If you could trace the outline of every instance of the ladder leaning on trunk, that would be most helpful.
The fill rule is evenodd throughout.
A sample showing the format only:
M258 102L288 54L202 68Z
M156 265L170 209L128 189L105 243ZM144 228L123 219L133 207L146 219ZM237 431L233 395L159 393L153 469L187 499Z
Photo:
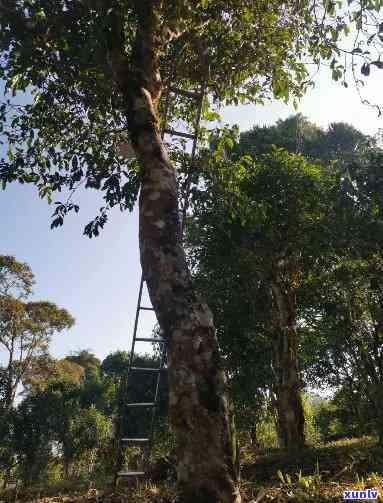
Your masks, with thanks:
M142 273L140 282L136 312L133 332L133 336L127 372L128 386L127 397L128 401L125 405L127 411L128 421L129 419L129 411L133 409L141 409L143 414L149 414L150 419L150 423L148 434L141 438L128 436L120 439L121 445L126 447L128 446L139 445L145 452L144 461L147 462L152 448L155 423L158 404L161 376L166 370L166 337L160 338L149 338L137 337L140 315L142 311L154 311L153 307L142 306L142 297L145 279ZM202 84L199 91L192 91L169 87L165 98L164 113L164 125L162 131L162 139L166 134L172 137L180 137L192 141L190 162L192 167L196 158L203 102L205 94L205 84ZM193 133L178 131L167 126L167 118L169 109L170 99L172 94L187 98L193 100L196 105L196 117L193 126ZM151 374L156 376L153 402L129 402L129 378L133 373L138 374ZM137 342L144 343L158 343L160 347L159 367L155 368L147 368L134 366L135 356L135 347ZM191 175L186 177L185 188L185 196L183 205L181 209L181 228L183 233L188 207L188 201L190 196L191 182ZM146 475L145 468L140 471L127 469L123 469L117 473L117 478L137 479Z

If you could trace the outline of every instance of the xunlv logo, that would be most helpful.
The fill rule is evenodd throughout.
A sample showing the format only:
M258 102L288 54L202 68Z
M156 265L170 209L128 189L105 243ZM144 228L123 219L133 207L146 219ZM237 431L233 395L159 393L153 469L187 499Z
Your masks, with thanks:
M378 490L372 489L368 489L364 490L345 490L343 493L343 498L346 500L373 500L378 498L379 494Z

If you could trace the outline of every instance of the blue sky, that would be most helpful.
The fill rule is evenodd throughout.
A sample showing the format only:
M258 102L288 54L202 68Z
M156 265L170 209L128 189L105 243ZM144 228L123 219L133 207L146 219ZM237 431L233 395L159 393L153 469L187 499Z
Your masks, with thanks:
M55 336L51 345L51 353L58 358L80 349L91 349L100 359L116 349L129 350L131 341L140 275L138 248L138 212L126 213L114 212L100 237L91 240L82 234L84 225L96 214L101 202L100 195L94 191L86 191L80 201L80 214L68 217L63 227L54 231L50 230L50 218L53 208L39 199L34 188L14 185L0 192L0 219L1 224L0 253L14 255L19 260L29 263L36 277L35 298L50 300L69 310L76 319L76 326L68 332ZM316 87L302 100L299 110L313 122L324 127L335 121L349 122L366 133L374 134L383 124L376 112L361 103L353 84L347 90L339 84L332 83L327 70L323 69L316 79ZM272 102L262 107L246 106L225 108L223 115L224 122L239 125L241 130L245 130L256 124L270 124L293 113L295 109L282 103ZM379 102L379 91L382 87L383 72L373 72L363 93L369 100ZM152 313L144 313L140 329L141 334L149 335L155 320ZM142 345L138 348L143 351L147 348Z

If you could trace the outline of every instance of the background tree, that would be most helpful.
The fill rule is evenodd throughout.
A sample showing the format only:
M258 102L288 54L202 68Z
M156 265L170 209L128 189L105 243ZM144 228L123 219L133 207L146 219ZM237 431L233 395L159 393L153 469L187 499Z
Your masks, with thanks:
M273 145L283 148L292 153L302 153L307 159L321 160L325 162L334 161L348 165L362 156L366 149L373 147L376 143L375 139L364 134L348 123L331 123L325 130L312 123L301 114L295 114L284 120L278 120L274 126L255 126L249 130L240 134L240 139L236 148L239 153L250 155L255 158L271 151Z
M319 275L346 259L345 247L351 247L353 241L361 243L361 234L366 239L372 226L365 219L363 223L354 204L349 205L353 194L348 193L352 184L348 182L347 170L355 170L362 176L355 166L365 166L367 157L373 155L374 142L355 129L345 124L333 124L326 132L299 116L295 116L268 128L254 128L247 133L242 133L238 142L230 136L230 132L221 133L221 148L216 138L210 166L203 173L203 184L195 189L194 214L189 230L190 257L198 286L207 297L213 310L220 343L234 382L240 376L243 383L241 394L247 389L253 398L257 383L262 387L273 382L269 360L264 355L272 354L271 341L278 341L270 321L280 318L275 300L286 298L284 305L291 314L285 317L285 327L289 318L297 341L296 330L301 331L302 320L316 316L321 300L310 295L310 291L319 289L326 296L326 285L321 289ZM303 135L301 149L310 158L319 158L323 163L309 163L302 158L275 150L275 145L296 149L296 132L299 121ZM366 188L375 168L364 167L364 177L359 182L374 200L376 187ZM281 371L288 372L289 365L278 352L274 342L274 368L282 365ZM286 445L285 420L280 416L279 427L281 445ZM317 334L314 330L307 347L312 349ZM303 384L296 373L295 383L298 388ZM333 164L327 164L330 159L335 161L338 153L341 157ZM343 145L340 155L336 145ZM376 246L376 236L369 239ZM303 423L301 423L300 439L303 435ZM289 411L285 405L279 409ZM379 183L375 175L375 185Z
M105 398L108 388L104 391L99 387L95 404L88 404L89 392L85 368L67 358L57 361L50 358L50 372L33 373L25 390L23 400L16 410L15 435L15 448L20 474L25 483L39 480L45 476L49 464L54 458L54 451L61 457L63 472L67 478L81 473L92 472L99 456L104 460L102 455L112 435L112 419L106 415L105 410L110 410L110 405ZM87 355L85 362L97 360L90 352L85 350L79 354Z
M13 405L17 389L32 364L34 357L45 352L53 334L69 328L74 324L74 320L66 310L58 308L54 303L38 301L32 302L26 302L7 296L0 296L0 345L7 355L6 365L2 371L2 381L4 389L1 407L3 411L9 411Z
M234 177L230 166L225 173L225 167L236 160L228 156L222 165L211 166L203 189L200 204L197 196L193 214L196 229L193 235L196 240L194 254L198 271L202 268L203 274L207 267L212 284L216 285L215 277L225 276L226 282L231 280L231 269L238 276L247 290L247 296L239 296L239 303L245 301L245 309L254 302L253 310L262 310L262 314L257 316L257 323L250 328L248 312L244 313L245 332L241 335L241 324L237 321L243 310L238 312L233 322L237 325L236 340L228 340L228 344L241 347L241 338L245 341L253 335L258 343L257 354L262 345L262 336L268 341L272 356L273 388L277 398L278 428L281 446L297 448L304 444L304 419L300 393L303 386L299 371L297 326L299 308L296 303L296 296L301 284L316 265L318 258L329 252L328 239L331 232L326 226L329 222L329 201L333 182L329 173L318 164L308 163L303 157L287 153L281 150L274 150L269 154L265 154L253 162L249 157L238 160ZM234 293L238 296L238 289L230 282L233 293L220 299L229 307ZM231 333L229 325L223 327L224 337ZM257 328L262 335L257 337ZM212 255L213 260L206 262Z
M369 423L382 440L382 427L383 419L381 415L382 392L383 348L381 312L382 299L380 282L382 263L381 257L376 256L367 261L354 261L339 265L327 281L326 298L322 305L322 313L311 320L309 327L310 334L306 340L308 346L314 337L319 337L320 344L316 343L310 350L312 361L310 371L322 385L326 384L342 390L342 394L338 394L338 401L342 398L354 412L354 425L360 429L362 422ZM362 426L366 430L366 423Z
M24 298L31 294L34 281L34 276L28 264L17 261L13 256L0 255L0 295L5 296L10 295L19 298Z
M12 430L12 454L16 462L17 470L16 472L25 485L29 485L33 483L41 481L45 476L52 454L52 436L49 421L50 416L49 411L50 402L46 401L46 394L43 400L41 396L37 397L28 397L21 402L17 409L13 411Z
M31 372L37 361L45 358L51 337L56 333L69 328L74 324L74 319L65 309L61 309L51 302L43 301L27 301L28 296L32 293L34 278L28 265L17 261L14 257L6 256L0 256L0 347L5 357L5 362L0 368L0 437L1 441L0 454L1 465L6 469L6 480L14 463L15 446L14 441L17 437L17 418L19 417L14 409L14 402L18 388L23 382L27 382ZM31 431L31 440L33 435Z
M101 361L92 353L88 350L82 350L65 358L65 360L80 366L84 371L84 377L81 388L81 407L96 407L97 409L109 414L113 411L114 403L113 403L115 392L115 385L111 379L105 379L102 373Z
M26 379L21 402L11 410L4 425L7 429L7 437L0 438L0 453L2 466L8 466L14 477L18 477L28 486L48 478L52 468L64 479L74 480L84 477L92 479L100 475L112 476L115 471L120 438L125 436L142 437L150 429L150 418L143 418L136 414L130 415L125 405L128 391L130 399L153 400L154 383L151 373L141 375L129 391L126 387L131 384L126 381L129 357L127 353L119 352L109 355L101 362L88 350L83 350L57 361L49 355L35 359ZM165 419L167 411L167 392L166 379L163 379L160 392L159 417ZM152 368L160 363L155 356L138 355L134 365ZM126 456L131 454L122 450L121 464Z
M34 393L41 391L43 391L52 379L68 379L75 384L79 385L84 381L85 369L81 366L65 358L61 360L55 360L49 353L38 357L34 358L30 368L23 380L23 386L24 390L22 394L25 396Z
M382 438L380 413L381 387L382 353L383 349L380 330L381 306L381 286L382 208L382 174L381 170L382 152L378 146L374 146L348 165L347 172L343 178L336 217L333 224L337 227L338 253L332 267L314 279L309 296L316 298L317 309L306 315L305 351L307 364L307 377L318 385L333 386L338 390L333 403L339 406L339 420L346 432L345 412L347 406L354 411L354 420L348 431L375 431Z

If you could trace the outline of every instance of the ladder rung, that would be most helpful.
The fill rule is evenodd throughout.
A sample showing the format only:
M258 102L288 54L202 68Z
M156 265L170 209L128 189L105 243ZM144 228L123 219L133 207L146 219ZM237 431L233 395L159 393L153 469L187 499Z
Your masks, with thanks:
M124 404L128 407L153 407L157 404L154 402L144 403L140 403L138 402L136 403L130 403Z
M121 471L122 472L118 472L117 476L120 477L140 477L145 476L145 472L141 471L129 471L125 472Z
M159 368L154 368L136 367L131 367L130 371L134 371L151 372L159 372L162 370Z
M202 98L202 94L198 92L189 91L181 89L174 87L170 87L170 91L176 94L182 95L191 98L196 99L200 99Z
M121 438L121 442L139 443L145 443L149 442L149 438Z
M138 342L144 342L159 343L163 343L167 342L163 339L153 338L136 338L135 340Z
M194 134L193 134L182 132L177 131L169 128L165 128L164 131L167 134L169 134L174 136L178 136L194 140L196 139L196 135Z
M146 307L140 306L139 309L142 310L154 311L154 308L152 307Z

